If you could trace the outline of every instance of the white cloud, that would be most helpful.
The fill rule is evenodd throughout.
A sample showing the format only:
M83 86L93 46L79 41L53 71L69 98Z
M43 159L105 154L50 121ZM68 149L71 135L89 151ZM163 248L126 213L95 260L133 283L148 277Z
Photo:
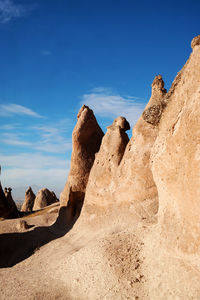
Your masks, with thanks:
M64 187L66 181L70 166L70 161L55 156L51 156L35 153L23 153L15 155L5 155L0 153L0 160L2 168L1 177L1 181L3 186L9 186L13 187L28 186L36 185L49 188L51 190L57 190L61 191Z
M67 129L67 125L69 122L69 120L62 120L56 124L38 126L32 127L40 136L40 140L34 145L34 149L42 151L44 151L52 153L64 153L68 150L71 150L71 137L70 139L65 136Z
M40 151L50 153L65 153L71 150L72 146L71 137L71 132L68 138L68 133L71 128L71 119L63 119L54 123L47 124L45 119L41 121L43 123L36 126L23 126L23 124L15 123L2 125L0 128L2 130L0 133L0 142L3 144L20 147L25 147L32 151Z
M0 116L5 116L20 115L24 115L33 117L38 118L43 118L42 116L30 109L21 105L15 104L11 104L3 105L4 104L0 105Z
M35 168L29 169L18 168L15 168L11 169L7 169L3 170L1 178L2 182L2 186L9 186L13 187L26 186L37 185L39 186L46 187L51 190L60 189L61 191L64 187L67 178L68 172L67 168L59 168L39 169Z
M5 144L16 146L30 146L33 145L29 142L21 139L21 135L19 134L14 133L10 132L9 133L5 132L7 133L2 133L2 138L1 136L0 141L4 143Z
M9 0L0 0L0 23L2 24L6 24L10 22L12 20L16 18L24 17L25 16L31 11L37 8L38 6L37 4L33 3L24 5L15 3L17 1Z
M114 119L119 116L124 116L130 123L132 127L135 124L142 113L144 109L144 104L141 99L129 96L123 97L119 95L113 93L109 90L102 88L93 89L91 93L83 95L83 99L82 99L81 103L89 106L93 110L95 114L100 116Z
M71 150L71 145L70 141L69 143L64 142L62 143L57 141L56 143L50 143L43 141L45 142L41 142L34 146L34 149L41 151L52 153L64 153L69 150Z
M56 168L62 168L66 169L67 164L66 160L59 157L50 155L46 155L39 153L22 153L15 155L7 155L0 153L0 161L2 166L10 167L14 168L31 169L36 169L51 168L55 167Z
M11 19L20 17L24 16L24 15L26 11L25 7L19 4L15 4L13 1L9 0L0 0L0 23L8 23Z

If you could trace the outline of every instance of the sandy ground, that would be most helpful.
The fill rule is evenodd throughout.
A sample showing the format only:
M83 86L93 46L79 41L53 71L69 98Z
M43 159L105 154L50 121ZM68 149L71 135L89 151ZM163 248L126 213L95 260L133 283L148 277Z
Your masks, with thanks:
M99 214L88 214L84 212L77 221L72 230L62 237L35 249L34 254L10 268L4 268L0 269L0 299L142 299L145 294L145 278L142 270L143 258L141 254L141 250L143 246L142 237L138 232L143 232L147 225L137 224L138 218L129 213L127 208L121 208L119 213L119 209ZM50 224L50 219L57 215L52 213L50 217L43 215L25 219L31 224L35 222L38 226L39 220L43 226L45 217ZM8 231L13 232L15 223L19 220L7 220L0 223L0 230L5 232L5 227L10 228ZM14 253L18 249L13 249ZM25 246L22 244L17 247ZM33 228L27 231L33 231Z
M123 299L138 300L175 300L200 299L200 290L199 286L200 270L197 260L193 257L184 257L167 249L165 243L160 238L158 225L147 220L142 223L139 216L127 206L113 207L106 210L94 208L89 210L84 210L72 229L62 237L54 239L40 247L34 249L34 253L27 258L9 268L0 268L0 299L20 300L25 299L42 299L93 300L108 299L119 300ZM25 218L28 223L49 228L56 218L56 212L49 214L45 214L30 218ZM0 223L0 230L6 227L12 231L17 220L8 220ZM19 247L23 248L27 245L17 244L17 248L12 248L12 253L17 252ZM27 230L31 232L35 229L31 228Z

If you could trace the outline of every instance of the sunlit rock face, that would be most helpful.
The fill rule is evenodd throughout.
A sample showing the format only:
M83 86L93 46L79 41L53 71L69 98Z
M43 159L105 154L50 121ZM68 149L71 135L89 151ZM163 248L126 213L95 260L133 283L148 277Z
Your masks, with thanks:
M126 134L126 130L130 129L130 126L126 119L122 117L117 117L111 126L108 126L107 131L105 135L102 140L101 146L99 152L96 154L94 164L91 170L87 186L86 193L86 204L96 204L101 206L104 205L109 205L113 200L112 198L114 194L116 187L115 183L116 173L124 154L124 152L129 141L128 135Z
M189 59L181 71L175 79L167 98L167 106L161 119L159 134L151 153L152 167L153 174L159 194L159 221L162 228L162 232L166 239L170 241L171 245L175 246L187 253L195 253L200 251L200 204L199 206L200 193L200 104L200 36L193 39L192 44L193 51Z
M33 209L35 211L52 204L58 201L57 197L56 197L54 192L52 192L45 188L44 188L40 190L39 191L35 199Z
M111 126L109 126L107 132L102 141L100 149L96 156L95 161L90 174L86 192L85 204L87 207L95 205L103 207L107 206L114 202L118 204L122 203L131 205L141 218L149 218L154 217L157 212L158 206L157 189L154 182L150 166L150 155L152 147L157 137L160 119L165 105L164 100L166 93L162 76L158 74L155 78L152 84L152 94L148 104L145 109L144 112L133 129L133 135L130 141L125 131L130 128L128 123L124 118L120 117L115 120Z
M21 209L21 211L26 212L31 212L33 208L34 202L36 197L31 188L30 186L26 191L25 194L25 199Z
M72 147L73 147L71 159L71 165L69 175L66 184L62 193L61 194L61 205L66 206L69 199L69 194L73 199L73 192L76 199L77 197L77 201L83 201L85 195L85 191L90 171L95 159L95 155L99 150L103 136L103 132L99 126L94 115L92 110L87 106L83 105L79 112L77 116L77 123L73 131L72 138Z

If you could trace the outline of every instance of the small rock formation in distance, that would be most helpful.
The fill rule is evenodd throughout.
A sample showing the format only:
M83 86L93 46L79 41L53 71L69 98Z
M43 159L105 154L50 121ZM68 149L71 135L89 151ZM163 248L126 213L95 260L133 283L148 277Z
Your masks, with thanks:
M31 212L33 210L34 202L36 197L34 193L33 192L31 187L28 187L28 188L25 193L25 199L21 209L22 212Z
M38 210L54 203L58 201L58 200L54 192L49 191L47 188L42 188L44 189L40 189L36 197L34 202L33 211Z
M5 193L3 190L0 181L0 218L15 218L19 217L19 213L16 205L12 197L11 191L13 190L10 188L5 188ZM0 175L1 173L1 166L0 168Z

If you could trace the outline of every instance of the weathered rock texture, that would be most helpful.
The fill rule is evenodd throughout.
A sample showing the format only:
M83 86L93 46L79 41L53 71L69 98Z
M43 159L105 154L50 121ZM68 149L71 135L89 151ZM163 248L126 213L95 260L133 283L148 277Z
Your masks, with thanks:
M122 203L131 205L134 211L136 211L141 218L150 218L155 216L158 208L157 189L154 182L150 166L150 155L152 147L158 134L159 122L165 105L164 100L166 93L161 75L157 75L152 84L152 96L142 115L133 129L133 136L129 142L125 131L128 127L119 126L117 122L120 118L115 120L112 126L108 127L108 131L103 139L101 147L99 152L96 156L95 161L90 174L86 192L86 206L91 208L91 205L105 206L109 205L113 202L117 204Z
M167 100L168 104L163 114L160 124L159 134L151 153L151 157L153 174L159 194L159 221L166 239L174 246L178 249L187 254L200 253L200 204L199 206L200 193L200 104L200 36L193 39L192 44L193 51L188 61L178 76L178 81L175 79L176 84L172 92Z
M33 210L38 210L54 203L58 201L58 200L54 192L52 192L45 188L44 188L40 190L39 191L35 199L34 203Z
M72 197L73 192L75 197L79 201L83 201L85 195L85 191L88 179L89 174L95 158L95 154L99 151L103 135L104 135L102 131L97 122L92 110L87 106L83 105L79 112L77 116L77 123L74 129L72 136L72 143L73 149L71 159L71 165L69 175L64 189L61 195L61 205L66 206L69 198L70 192Z
M107 131L105 135L102 140L101 146L99 152L96 154L94 164L91 170L87 186L86 193L86 204L96 204L102 206L109 205L114 196L116 188L114 181L116 177L116 173L124 154L124 152L129 141L128 135L126 134L126 130L130 130L130 126L126 119L122 117L117 117L111 126L107 127Z
M30 186L26 191L25 194L25 199L21 209L21 211L26 212L31 212L33 210L34 202L36 197L31 188Z

